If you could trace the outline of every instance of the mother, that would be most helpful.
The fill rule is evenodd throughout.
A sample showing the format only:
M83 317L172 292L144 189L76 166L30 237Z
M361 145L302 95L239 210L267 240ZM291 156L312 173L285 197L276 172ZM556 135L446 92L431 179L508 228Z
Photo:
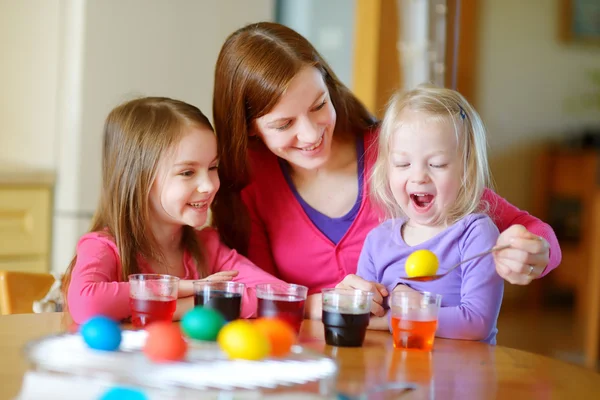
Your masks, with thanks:
M347 275L356 272L357 262L366 234L380 222L380 215L371 203L367 182L375 158L378 121L336 76L312 45L298 33L280 24L263 22L246 26L231 34L222 47L216 66L213 107L215 128L219 139L221 188L213 205L213 220L224 242L265 270L286 281L309 287L309 304L318 305L320 289L334 286ZM488 188L481 199L490 203L491 214L501 233L497 244L511 243L511 248L495 253L497 272L510 283L527 284L557 267L561 258L560 248L554 233L548 225L511 205ZM306 310L319 310L309 306Z

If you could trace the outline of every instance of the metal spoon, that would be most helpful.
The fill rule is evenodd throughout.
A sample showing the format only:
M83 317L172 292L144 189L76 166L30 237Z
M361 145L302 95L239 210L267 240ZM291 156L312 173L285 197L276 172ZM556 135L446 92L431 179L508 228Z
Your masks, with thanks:
M493 252L502 250L510 247L510 245L505 245L501 246L498 246L484 252L475 255L456 264L446 271L445 273L441 274L427 276L423 276L400 278L405 281L422 282L427 282L432 281L443 278L459 266L464 263L472 260L486 255Z

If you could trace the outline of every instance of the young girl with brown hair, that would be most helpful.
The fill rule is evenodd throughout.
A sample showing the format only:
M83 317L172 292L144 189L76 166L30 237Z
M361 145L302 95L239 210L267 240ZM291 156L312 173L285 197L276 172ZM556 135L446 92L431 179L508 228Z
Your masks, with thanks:
M253 265L245 258L221 243L217 232L211 228L196 230L206 224L209 209L219 187L217 144L210 122L200 110L189 104L168 98L148 97L126 102L111 111L105 122L104 137L101 199L89 232L79 240L75 256L66 273L64 286L69 310L75 322L81 323L91 316L100 314L120 320L130 316L128 275L139 273L158 273L179 277L179 298L174 318L179 318L184 312L193 307L193 279L234 280L247 284L242 304L242 318L254 315L256 308L256 299L251 289L256 283L282 282Z

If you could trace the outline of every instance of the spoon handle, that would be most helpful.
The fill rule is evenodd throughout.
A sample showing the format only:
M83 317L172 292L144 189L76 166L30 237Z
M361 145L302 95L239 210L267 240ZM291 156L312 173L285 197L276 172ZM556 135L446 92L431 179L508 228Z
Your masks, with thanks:
M447 271L444 273L446 274L453 270L462 264L472 260L483 256L493 252L498 251L509 248L511 246L509 245L503 245L501 246L497 246L468 258L458 263L453 266Z

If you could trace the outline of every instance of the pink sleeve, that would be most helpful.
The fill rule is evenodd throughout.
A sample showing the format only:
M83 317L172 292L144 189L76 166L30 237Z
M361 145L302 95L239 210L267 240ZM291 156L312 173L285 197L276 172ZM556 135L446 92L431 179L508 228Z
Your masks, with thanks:
M242 199L248 210L251 224L248 251L248 259L265 271L272 275L277 276L277 269L273 259L271 248L263 222L259 216L257 210L254 200L251 195L252 188L249 187L242 191Z
M206 228L199 232L199 237L206 251L210 272L212 274L222 271L235 270L239 272L238 276L233 281L245 283L246 289L242 301L241 318L251 318L255 316L257 307L257 301L254 288L258 283L283 283L283 282L255 265L246 258L221 243L218 233L213 228Z
M522 225L529 231L545 239L549 244L550 248L549 263L543 272L540 277L544 276L554 269L560 264L562 256L560 246L557 238L552 228L547 224L526 212L519 209L491 190L486 188L483 195L482 200L487 201L490 205L491 218L496 224L501 233L509 227L518 224Z
M84 238L77 244L77 259L72 274L67 296L68 308L74 322L81 324L91 317L97 315L103 315L119 321L130 316L129 295L129 282L119 282L119 261L114 249L104 240L93 238Z

